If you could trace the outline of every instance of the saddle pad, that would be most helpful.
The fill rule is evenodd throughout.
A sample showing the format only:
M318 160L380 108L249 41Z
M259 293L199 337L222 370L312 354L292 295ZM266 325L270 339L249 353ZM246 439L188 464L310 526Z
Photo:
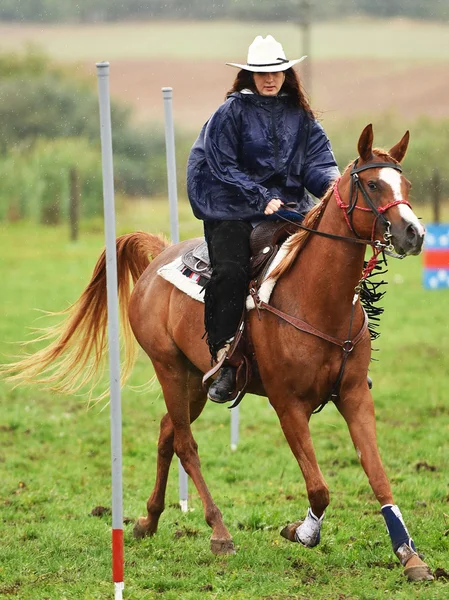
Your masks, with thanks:
M158 275L171 283L177 288L196 300L204 303L204 291L207 280L190 270L183 262L182 257L179 257L170 263L162 267L157 271ZM288 250L288 244L289 240L286 240L279 249L268 269L265 277L260 287L259 296L261 300L268 302L276 283L276 279L271 278L270 274L286 255ZM256 307L252 298L249 294L246 301L246 307L248 311Z

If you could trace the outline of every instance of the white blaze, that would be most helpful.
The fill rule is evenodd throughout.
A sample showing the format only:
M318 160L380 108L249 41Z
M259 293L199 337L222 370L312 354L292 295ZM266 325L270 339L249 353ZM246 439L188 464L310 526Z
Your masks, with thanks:
M396 169L385 167L380 169L379 178L391 187L395 201L400 201L404 200L401 190L401 174ZM401 217L407 222L414 226L419 235L424 235L425 231L418 219L410 207L405 204L400 204L398 207Z

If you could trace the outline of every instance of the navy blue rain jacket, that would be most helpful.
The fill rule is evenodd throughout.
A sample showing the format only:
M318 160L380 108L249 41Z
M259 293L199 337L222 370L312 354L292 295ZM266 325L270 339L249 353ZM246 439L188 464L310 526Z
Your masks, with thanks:
M332 181L340 174L328 139L321 125L299 108L290 106L288 96L268 97L246 92L235 92L221 105L204 126L190 153L187 168L187 191L195 216L202 220L250 220L264 218L263 214L266 206L272 198L279 198L285 203L293 203L299 212L304 213L313 206L313 201L305 189L318 198L323 195Z

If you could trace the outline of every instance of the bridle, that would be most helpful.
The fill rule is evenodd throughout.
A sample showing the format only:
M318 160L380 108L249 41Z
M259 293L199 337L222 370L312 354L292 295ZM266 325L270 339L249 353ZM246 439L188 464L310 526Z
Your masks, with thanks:
M403 200L399 200L393 201L384 206L377 207L371 199L358 175L360 172L374 168L392 168L401 173L403 168L397 163L389 163L385 162L379 163L368 163L359 167L357 158L352 165L350 176L350 201L349 205L344 205L338 191L338 179L334 186L334 191L336 196L337 204L344 210L345 218L351 231L360 239L360 236L355 229L353 223L353 218L354 210L356 209L368 212L370 211L376 216L373 225L371 239L374 243L375 228L378 220L383 224L385 229L384 240L389 250L391 249L391 222L384 216L386 211L394 206L401 204L405 204L411 208L410 202ZM360 191L368 207L361 207L357 205L358 194Z
M280 215L280 218L299 228L323 237L369 246L373 248L373 256L368 262L362 274L362 279L366 278L372 271L377 263L378 255L383 252L395 258L401 259L405 256L396 253L392 244L391 223L385 216L386 211L395 206L404 204L412 208L408 200L395 200L381 207L377 207L369 195L358 174L363 171L376 168L392 168L402 173L402 168L399 163L381 162L370 162L358 167L358 157L352 165L350 173L350 187L349 204L345 204L341 198L338 187L342 177L337 178L333 186L333 192L338 206L343 212L344 217L349 229L356 237L341 236L313 229ZM370 240L363 239L356 230L353 223L354 210L374 213L375 218L373 224ZM384 227L383 241L375 239L375 231L378 220ZM367 206L361 208L357 203L359 191L363 197Z

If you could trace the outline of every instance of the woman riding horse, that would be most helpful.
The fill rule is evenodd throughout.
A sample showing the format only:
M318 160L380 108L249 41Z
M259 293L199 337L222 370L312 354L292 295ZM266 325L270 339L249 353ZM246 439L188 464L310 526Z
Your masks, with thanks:
M305 59L287 60L282 45L269 35L265 38L258 35L248 49L247 64L229 64L240 69L225 102L221 105L204 126L190 153L187 171L188 194L195 216L204 221L204 230L213 272L205 292L205 326L212 359L217 361L226 356L242 316L249 281L250 235L253 225L275 215L285 203L294 208L300 220L314 204L306 189L320 198L340 173L324 130L314 117L293 66ZM209 388L208 395L211 400L222 403L234 399L237 392L235 388L236 367L225 361L217 378Z

